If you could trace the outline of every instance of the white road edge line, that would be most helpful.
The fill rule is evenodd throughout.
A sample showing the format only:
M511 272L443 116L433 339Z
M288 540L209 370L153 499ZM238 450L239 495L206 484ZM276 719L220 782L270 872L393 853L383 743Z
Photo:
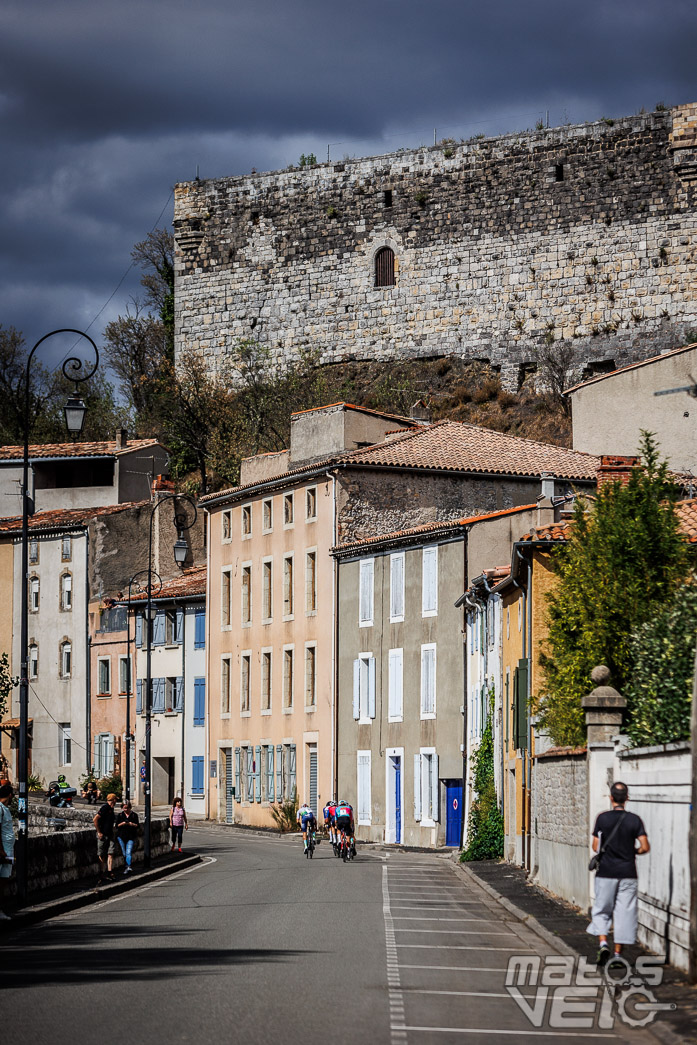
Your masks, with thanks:
M448 971L485 973L498 972L503 973L507 972L507 967L456 966L426 965L399 963L399 969L409 969L443 971Z
M513 1035L545 1037L555 1037L558 1041L561 1033L557 1030L546 1031L538 1030L491 1029L464 1027L444 1027L406 1026L405 1031L432 1033L461 1034L496 1035ZM617 1040L613 1033L572 1031L564 1030L562 1034L565 1041L568 1038L585 1038Z

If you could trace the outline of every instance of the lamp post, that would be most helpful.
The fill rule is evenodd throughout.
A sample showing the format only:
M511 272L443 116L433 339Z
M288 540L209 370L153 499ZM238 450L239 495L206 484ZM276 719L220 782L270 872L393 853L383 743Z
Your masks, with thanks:
M86 339L90 344L95 356L94 365L83 374L83 361L73 355L62 363L63 374L76 385L64 409L66 426L71 435L80 435L83 427L86 407L79 395L78 385L93 376L99 364L99 354L95 342L84 332L71 328L61 328L45 335L37 341L28 355L25 372L23 434L21 563L20 658L19 706L20 712L18 766L17 896L20 906L26 903L28 880L28 694L28 519L35 509L29 495L29 441L31 389L31 365L36 351L43 342L58 334L75 334Z
M152 713L152 652L153 622L157 611L152 602L152 556L153 522L156 511L165 503L169 501L174 502L174 523L179 534L173 549L173 555L178 566L183 566L188 553L188 545L184 537L184 532L189 530L195 523L197 516L196 505L190 496L173 493L163 495L151 509L149 527L147 596L145 625L147 629L145 707L145 769L144 792L144 867L148 868L151 864L152 817L151 813L152 803L151 777L152 773L151 737ZM193 516L190 520L181 511L177 512L177 502L187 502L193 510Z
M138 585L141 591L143 590L139 583L139 578L149 575L147 570L141 570L132 577L128 583L127 618L127 663L128 667L127 674L126 697L126 740L125 763L125 776L124 783L126 800L131 800L131 783L130 770L132 737L131 733L130 702L132 694L131 687L132 681L132 667L130 631L132 591L134 585ZM157 581L157 592L162 588L162 580L155 570L150 573L155 576Z

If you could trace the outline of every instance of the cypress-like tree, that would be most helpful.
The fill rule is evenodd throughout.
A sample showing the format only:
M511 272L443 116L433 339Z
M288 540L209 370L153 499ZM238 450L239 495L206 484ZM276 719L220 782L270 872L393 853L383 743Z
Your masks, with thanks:
M568 542L556 552L555 565L558 582L548 598L549 633L540 658L545 680L535 702L541 724L557 745L579 745L586 741L581 699L592 689L590 673L595 664L605 664L610 669L613 685L623 692L632 676L630 641L632 630L651 618L666 605L678 586L686 581L695 553L680 534L675 506L680 491L668 473L667 462L660 462L657 445L650 433L642 432L641 461L625 484L617 481L601 484L593 501L577 500Z

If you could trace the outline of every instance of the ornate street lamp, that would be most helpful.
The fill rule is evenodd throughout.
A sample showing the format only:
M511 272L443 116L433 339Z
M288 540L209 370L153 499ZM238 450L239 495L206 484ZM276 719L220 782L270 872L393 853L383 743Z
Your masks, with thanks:
M65 407L65 418L68 429L72 434L79 434L82 430L86 408L78 393L78 386L93 376L99 364L99 354L96 344L86 333L72 328L61 328L45 335L37 341L28 355L25 372L23 427L22 515L21 550L20 671L19 696L20 714L18 764L18 815L17 860L17 896L20 906L26 903L28 883L28 698L29 691L28 672L28 544L28 519L34 510L33 499L29 495L29 445L31 386L31 365L36 351L43 342L58 334L75 334L86 339L94 352L94 365L83 373L84 362L73 355L62 363L63 374L75 383L75 390Z
M127 616L127 665L128 663L126 694L126 740L124 786L124 793L127 800L131 800L131 778L130 773L132 736L131 729L130 709L133 659L130 652L131 648L130 629L132 593L135 584L141 592L145 589L140 585L139 578L149 575L147 570L141 570L130 579L128 585ZM162 581L157 571L151 571L151 576L155 576L157 585L155 594L161 590Z

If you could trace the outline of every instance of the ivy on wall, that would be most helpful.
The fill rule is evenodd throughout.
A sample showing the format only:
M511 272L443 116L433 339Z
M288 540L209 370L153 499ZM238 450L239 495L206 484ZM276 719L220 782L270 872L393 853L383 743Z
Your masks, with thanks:
M493 724L494 695L492 690L489 695L488 716L479 747L472 758L472 788L476 796L473 800L469 816L467 834L467 845L461 857L461 861L499 859L503 856L504 840L504 825L495 790Z

